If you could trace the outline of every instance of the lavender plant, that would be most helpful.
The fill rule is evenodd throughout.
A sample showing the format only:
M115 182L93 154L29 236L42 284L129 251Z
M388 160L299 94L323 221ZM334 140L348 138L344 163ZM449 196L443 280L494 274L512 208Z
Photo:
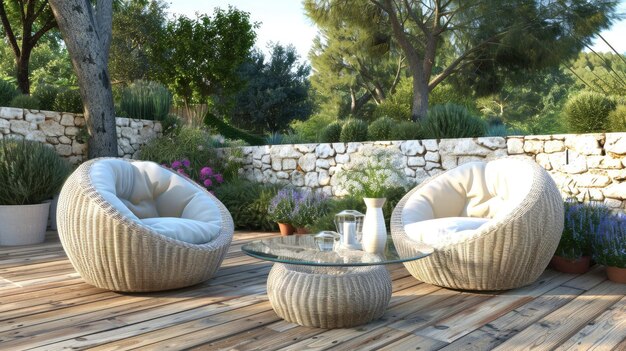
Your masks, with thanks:
M591 256L592 252L592 239L598 231L598 227L603 219L607 218L610 214L610 210L606 207L600 204L593 203L587 204L580 204L568 200L565 204L565 220L563 232L555 254L568 259L577 259L583 256Z
M327 214L329 210L329 199L322 192L314 192L306 191L300 193L299 196L294 199L294 203L292 220L292 224L297 227L308 227L317 222L319 219Z
M626 217L622 214L604 218L600 221L597 234L594 238L593 243L594 258L597 262L606 266L610 266L622 268L626 268Z
M302 196L300 192L294 189L287 188L279 191L272 199L269 205L268 210L268 217L272 220L276 222L285 223L293 223L293 213L296 200Z

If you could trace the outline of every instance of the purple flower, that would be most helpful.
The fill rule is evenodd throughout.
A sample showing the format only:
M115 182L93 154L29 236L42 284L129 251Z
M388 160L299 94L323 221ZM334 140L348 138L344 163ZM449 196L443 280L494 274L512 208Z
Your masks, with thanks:
M184 159L182 162L182 165L187 168L191 167L189 166L191 165L189 160L188 159Z
M188 177L188 174L186 173L184 169L181 168L177 170L178 173L184 176Z
M212 186L213 182L212 183L211 179L206 179L206 181L205 179L203 183L204 185L204 186L208 188L208 187Z
M214 178L216 182L221 184L224 180L222 174L216 174L215 173Z
M177 169L181 168L182 164L181 161L175 160L177 161L172 162L171 167L171 168L176 169Z
M212 175L213 175L213 170L209 167L203 167L200 171L200 176L206 178Z

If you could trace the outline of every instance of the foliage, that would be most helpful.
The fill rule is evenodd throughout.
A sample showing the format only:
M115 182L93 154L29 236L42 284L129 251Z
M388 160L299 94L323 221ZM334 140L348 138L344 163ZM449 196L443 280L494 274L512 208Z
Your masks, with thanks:
M393 126L398 122L394 122L391 118L387 117L382 117L377 119L370 124L368 128L368 136L369 140L378 141L391 140L391 133Z
M53 105L53 110L61 112L83 113L83 103L82 98L78 89L63 89L57 93L55 101Z
M447 103L449 104L435 106L429 110L428 117L423 121L422 128L423 136L427 138L456 138L477 137L485 135L486 131L486 126L483 121L469 112L465 107L458 105Z
M235 181L225 183L215 190L215 195L226 207L233 218L234 223L237 229L242 229L268 231L276 230L276 223L268 216L268 210L271 199L276 195L279 190L280 186L272 184L265 184L247 181L248 180L233 180Z
M219 97L224 98L241 87L242 83L236 71L249 55L250 51L255 39L254 24L250 23L248 13L229 7L226 11L216 8L212 17L205 14L197 14L195 20L184 16L180 16L167 23L164 35L154 38L155 42L154 53L159 55L154 58L160 62L159 69L155 74L157 80L167 85L174 94L175 102L188 108L193 104L207 104L210 97Z
M14 97L18 95L18 90L14 84L4 79L0 79L0 106L9 106L9 104L13 99Z
M567 72L574 79L579 87L606 95L626 95L626 56L611 53L581 52L571 66L571 71Z
M120 109L125 112L129 118L152 120L163 120L168 116L170 109L172 100L172 96L165 86L157 82L143 81L136 81L122 92L120 103Z
M590 256L592 253L592 240L598 231L598 227L601 221L610 214L610 210L605 206L597 204L580 204L568 201L565 204L565 220L563 233L555 254L556 255L570 259L576 259L585 256Z
M40 101L35 97L29 95L23 94L19 94L13 98L9 104L10 107L38 110L40 107Z
M349 195L371 198L380 198L386 196L386 189L405 185L401 155L397 154L385 149L371 148L364 148L361 152L351 155L351 159L344 169L338 175L342 185Z
M336 121L329 124L323 128L320 134L319 141L325 143L332 143L341 141L341 136L343 124L340 121Z
M70 171L70 167L53 149L38 142L22 140L18 141L5 139L0 140L0 185L0 205L15 205L38 204L53 197L59 191Z
M610 131L615 132L626 132L626 105L618 105L614 111L609 114L609 127Z
M45 110L54 110L54 104L56 100L59 90L57 87L43 83L44 84L38 84L35 89L33 96L40 101L40 109ZM81 105L82 108L82 102Z
M285 223L292 223L294 218L295 199L301 197L301 191L290 188L281 189L272 199L268 208L268 218L276 222Z
M594 259L599 263L608 266L626 268L626 217L622 214L602 218L598 226L597 234L593 239L593 243Z
M309 65L298 63L298 56L293 46L283 46L279 44L273 44L270 48L270 56L267 60L261 51L255 49L250 58L239 68L239 78L247 84L234 96L234 105L230 112L231 123L235 125L258 133L271 132L283 132L291 121L295 119L303 120L311 115L313 106L309 97L309 86L308 77L310 70Z
M159 54L156 47L156 39L164 36L167 22L167 4L161 0L136 0L132 1L120 1L115 5L112 23L112 37L109 58L109 67L111 79L114 83L125 85L137 80L145 80L150 78L151 71L156 72L168 68L160 66L164 63L159 61Z
M213 168L205 165L205 166L199 169L195 169L191 167L191 161L187 158L180 160L176 160L168 164L163 164L163 166L171 169L181 175L191 179L213 193L215 187L224 182L224 178L222 174L214 172Z
M218 133L229 139L234 140L242 140L251 145L263 145L264 142L263 138L250 134L245 131L232 126L226 123L215 116L211 113L207 112L204 119L204 123L208 126L216 129Z
M609 113L614 110L616 106L614 100L602 94L588 91L584 91L568 99L564 108L564 112L566 116L570 131L577 133L604 132L609 128L608 121Z
M409 121L402 121L394 124L391 130L390 139L393 140L414 140L423 138L421 126L417 123Z
M354 142L363 141L367 140L368 125L365 121L358 119L350 119L344 123L341 130L340 139L341 142Z
M281 134L276 132L275 133L271 133L266 136L265 139L265 145L279 145L283 143L283 138L285 137Z
M336 120L332 117L321 114L316 114L303 121L295 120L290 123L290 128L306 142L315 142L320 140L321 131L327 126ZM337 139L338 142L338 136Z
M290 223L297 228L306 228L313 224L328 213L328 199L322 192L302 191L298 191L293 194L293 212Z
M386 99L377 105L373 113L373 118L377 119L383 117L388 117L397 121L411 121L411 116L412 94L413 89L412 84L414 80L410 77L402 77L392 93L388 95Z

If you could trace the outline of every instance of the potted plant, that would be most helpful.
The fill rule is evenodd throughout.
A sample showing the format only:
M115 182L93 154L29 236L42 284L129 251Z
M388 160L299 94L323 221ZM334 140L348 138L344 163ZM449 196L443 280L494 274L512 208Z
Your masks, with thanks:
M294 234L295 228L292 224L293 219L294 199L295 198L300 196L298 192L293 189L282 189L274 196L270 202L268 209L268 214L269 218L278 224L281 235L289 235Z
M0 145L0 198L0 245L25 245L44 242L46 229L49 212L50 199L59 192L70 170L69 165L51 148L40 143L32 141L18 141L11 139L2 139Z
M294 192L293 200L292 222L296 229L296 234L305 234L309 233L309 227L318 221L323 216L327 215L329 208L329 200L323 193L307 191L299 192Z
M340 176L345 188L351 195L362 196L367 208L363 225L362 246L364 251L372 253L381 252L385 247L387 239L387 231L382 208L386 200L385 192L390 188L405 183L401 171L402 166L396 154L384 149L366 149L354 157Z
M608 216L611 211L606 207L595 203L587 204L578 204L568 200L565 204L565 219L563 232L558 246L551 262L553 268L564 273L581 274L588 271L591 263L592 245L592 239L595 234L602 219Z
M602 220L598 228L598 232L593 241L593 254L594 258L597 262L606 266L609 280L620 283L626 284L626 216L622 215L618 216L610 216Z

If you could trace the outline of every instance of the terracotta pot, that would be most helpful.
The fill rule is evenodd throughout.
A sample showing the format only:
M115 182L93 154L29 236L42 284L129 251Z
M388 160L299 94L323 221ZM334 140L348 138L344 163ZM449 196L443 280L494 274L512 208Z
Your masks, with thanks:
M291 224L287 223L282 223L278 222L278 223L280 234L284 236L293 234L295 230L295 229Z
M295 233L298 234L309 234L309 232L307 228L303 227L297 227Z
M574 260L555 255L551 261L552 267L556 270L564 273L577 274L581 274L585 273L589 271L591 258L590 256L584 256L580 258Z
M626 268L615 267L613 266L608 266L607 269L607 275L609 279L610 280L614 282L619 283L626 284Z

